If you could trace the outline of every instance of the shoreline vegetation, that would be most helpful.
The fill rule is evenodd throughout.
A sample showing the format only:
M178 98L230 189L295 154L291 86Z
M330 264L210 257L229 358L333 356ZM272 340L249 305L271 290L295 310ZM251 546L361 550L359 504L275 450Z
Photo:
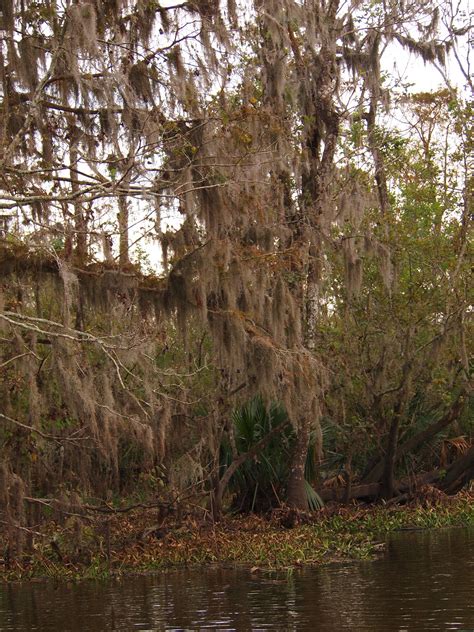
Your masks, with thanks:
M116 509L104 518L104 513L80 517L71 515L62 526L53 519L41 526L40 531L28 530L24 553L11 560L4 542L0 542L4 553L0 563L0 582L46 579L73 581L92 579L107 579L187 567L201 567L216 564L247 567L254 571L283 570L341 562L374 559L384 552L386 535L401 530L474 526L474 492L466 490L451 498L428 486L413 502L404 506L389 504L347 506L330 504L318 512L300 512L286 508L277 509L265 516L228 516L219 523L206 522L190 517L179 520L175 517L156 524L156 509L140 507L127 511Z

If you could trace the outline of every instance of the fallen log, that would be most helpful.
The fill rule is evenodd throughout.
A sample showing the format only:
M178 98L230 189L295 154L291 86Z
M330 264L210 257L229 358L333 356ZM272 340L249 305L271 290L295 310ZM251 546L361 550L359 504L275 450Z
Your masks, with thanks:
M445 429L460 416L466 400L460 395L451 406L447 412L438 420L431 424L429 426L400 444L396 451L395 458L395 462L405 455L415 451L422 445L424 445ZM378 482L382 477L384 470L385 456L376 462L370 469L370 471L364 476L363 483L369 483Z
M445 493L452 494L462 489L470 480L474 479L474 443L467 452L454 461L448 469L445 476L441 480L439 486Z
M342 503L352 499L359 499L376 500L381 496L382 488L382 483L365 483L367 484L352 485L348 493L347 486L341 486L330 488L323 488L317 492L324 502L333 501ZM398 495L414 493L420 486L428 484L436 484L440 479L441 475L441 471L435 469L434 471L426 472L414 477L408 477L403 479L395 484L395 490Z
M453 462L447 470L439 469L423 473L413 477L404 478L395 484L395 493L400 496L407 494L411 495L415 493L417 489L424 485L433 485L447 494L454 494L458 492L474 478L474 444L468 451ZM357 485L342 485L330 488L324 486L317 492L324 502L332 501L341 503L345 503L352 499L376 500L381 497L382 489L382 483L365 483Z
M350 490L345 486L329 488L323 488L317 492L324 502L333 501L342 503L352 499L368 498L373 499L379 496L381 489L381 483L368 483L370 484L351 485Z

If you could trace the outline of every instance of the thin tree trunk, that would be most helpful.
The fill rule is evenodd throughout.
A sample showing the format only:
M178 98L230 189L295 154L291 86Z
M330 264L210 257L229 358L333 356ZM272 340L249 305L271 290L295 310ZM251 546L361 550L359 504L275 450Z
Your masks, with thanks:
M395 486L394 474L396 461L400 419L399 412L395 413L395 414L390 427L387 444L382 481L382 494L385 499L389 499L393 497Z
M344 504L346 505L350 502L352 487L352 454L349 449L349 454L347 460L345 471L345 475L346 487L344 495Z
M121 195L118 199L119 211L118 215L119 233L119 262L120 268L126 267L130 264L129 253L129 209L127 197L125 195Z
M309 247L309 258L308 271L306 279L305 312L304 332L305 346L309 349L314 350L316 342L317 323L319 304L320 287L319 283L320 269L320 265L317 254L314 244Z
M74 250L75 257L80 264L84 263L87 257L87 222L84 210L83 205L78 198L79 188L77 172L76 173L79 157L77 149L78 136L77 129L71 125L70 130L69 158L70 162L70 168L71 190L74 195L74 203L73 201L74 215L75 249Z
M377 60L372 72L377 77L375 81L368 81L368 85L370 94L370 101L369 110L365 117L367 122L368 140L369 146L374 163L375 171L375 177L381 214L385 217L390 208L390 205L384 158L379 146L379 140L377 137L377 129L376 125L377 111L380 99L380 84L377 76L380 72L379 63L379 49L380 37L376 36L373 43L372 59Z

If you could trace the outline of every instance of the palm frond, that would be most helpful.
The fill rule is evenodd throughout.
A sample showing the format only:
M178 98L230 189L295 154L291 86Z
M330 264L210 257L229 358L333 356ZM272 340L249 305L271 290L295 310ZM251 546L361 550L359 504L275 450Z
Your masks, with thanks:
M320 509L324 506L324 502L317 492L314 489L305 478L304 484L305 482L305 488L309 511L315 511Z
M294 429L289 424L282 432L272 438L257 457L248 460L234 473L228 488L234 496L233 501L234 508L243 511L264 511L280 504L280 499L284 497L284 491L289 475L289 468L295 437ZM249 450L272 430L287 419L287 412L282 405L274 401L267 405L261 396L257 396L235 410L232 416L237 453L241 454ZM319 509L323 504L321 499L307 481L306 486L309 509L314 510ZM221 447L221 466L224 470L232 461L232 452L229 441L225 440ZM308 453L306 477L311 482L315 477L315 469L314 456L311 449Z

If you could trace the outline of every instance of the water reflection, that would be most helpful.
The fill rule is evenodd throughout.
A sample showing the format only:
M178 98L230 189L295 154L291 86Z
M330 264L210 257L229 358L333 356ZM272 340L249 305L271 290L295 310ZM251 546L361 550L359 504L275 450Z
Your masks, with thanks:
M150 577L128 578L119 582L89 583L68 586L45 583L14 585L0 588L0 631L82 632L108 630L193 630L213 629L226 630L309 630L317 632L333 632L339 630L388 632L454 630L474 630L474 532L467 530L448 530L435 533L413 532L399 534L390 540L386 558L373 562L333 566L318 570L303 570L290 576L252 574L248 571L217 568L205 571L177 571Z

